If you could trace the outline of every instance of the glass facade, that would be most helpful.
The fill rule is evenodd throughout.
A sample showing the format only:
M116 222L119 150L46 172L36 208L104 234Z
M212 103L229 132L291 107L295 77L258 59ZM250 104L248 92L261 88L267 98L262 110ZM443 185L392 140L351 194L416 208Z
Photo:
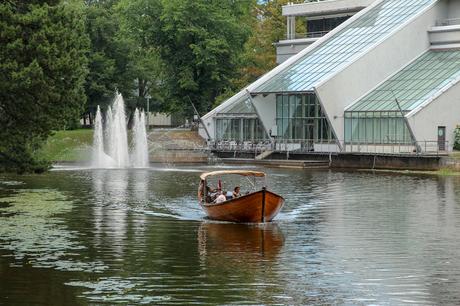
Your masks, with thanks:
M228 114L226 115L235 114L256 114L256 112L248 96L243 96L238 100L219 112L219 114Z
M412 141L405 121L400 112L345 112L345 142L348 143L384 144L410 144Z
M448 85L460 77L460 50L453 50L437 51L431 50L426 52L400 71L388 79L371 92L352 105L347 111L399 111L398 105L394 99L398 99L401 109L405 111L411 111Z
M400 144L408 144L412 142L406 122L402 116L401 109L405 115L413 110L460 77L460 50L445 50L441 51L429 50L423 54L362 98L345 111L345 142L350 143Z
M344 16L342 17L328 18L324 18L313 20L307 20L306 27L306 31L307 33L314 32L328 32L332 30L349 18L351 16Z
M239 142L244 141L258 141L267 139L267 136L263 127L259 119L257 118L216 118L216 139L226 141L235 141Z
M277 136L280 139L286 139L291 140L295 139L299 140L328 141L335 139L332 131L322 110L318 100L314 94L278 94L276 97L276 114Z
M293 63L267 81L256 88L253 93L309 92L313 90L313 86L332 74L361 54L375 45L390 33L394 31L405 22L412 18L423 9L436 2L436 0L384 0L347 25L317 47L311 50Z
M268 138L261 122L258 117L252 104L248 97L243 97L241 100L229 106L217 114L215 123L216 131L215 135L217 140L228 141L235 141L239 142L244 141L258 141L268 139Z

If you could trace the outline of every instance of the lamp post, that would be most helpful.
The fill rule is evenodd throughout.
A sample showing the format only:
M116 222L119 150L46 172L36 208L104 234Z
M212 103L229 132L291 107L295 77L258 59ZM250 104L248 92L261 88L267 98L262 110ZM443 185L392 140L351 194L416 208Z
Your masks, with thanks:
M149 101L151 97L148 93L146 96L147 102L147 106L146 111L147 109L147 114L146 127L147 131L149 130L150 122L150 114Z

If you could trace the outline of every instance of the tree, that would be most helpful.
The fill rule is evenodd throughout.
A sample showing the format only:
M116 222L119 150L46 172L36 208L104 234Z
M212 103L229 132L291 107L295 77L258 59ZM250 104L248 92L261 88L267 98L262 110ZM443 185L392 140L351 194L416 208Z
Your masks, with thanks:
M158 0L152 1L138 0L129 2L139 9L148 7L148 9L138 10L139 15L146 20L144 31L146 44L156 46L164 69L164 77L162 85L164 100L168 102L166 106L170 111L185 110L186 113L191 114L188 97L195 103L199 111L204 113L210 109L215 98L221 94L225 88L231 85L231 79L235 77L240 64L244 44L250 33L250 29L240 21L248 15L251 2L245 1L175 0Z
M276 48L274 43L285 38L286 30L286 19L282 14L282 6L286 5L290 2L305 2L301 0L294 1L290 0L267 0L265 1L252 1L249 18L243 20L251 30L251 34L244 45L244 50L242 56L242 62L238 68L238 72L235 77L231 80L231 85L226 88L223 94L218 97L214 103L215 107L232 96L246 86L253 82L276 66ZM305 26L300 18L296 24L298 31L303 32Z
M166 111L168 110L163 103L164 102L162 90L164 68L158 52L158 47L152 44L149 40L149 30L153 23L150 18L156 14L159 2L146 0L141 1L120 1L116 7L116 12L117 18L120 24L119 39L123 41L129 48L129 73L131 85L131 96L125 99L130 117L130 122L135 108L146 108L146 97L151 96L150 111Z
M86 79L85 86L85 91L88 99L85 109L85 113L94 113L98 104L103 108L111 103L117 90L124 94L128 98L132 95L133 85L132 76L129 69L130 65L130 59L129 55L131 46L120 35L120 22L115 13L115 6L118 1L108 0L100 0L98 1L86 1L85 18L86 16L86 30L90 39L90 49L88 55L88 62L89 73Z
M27 1L11 0L0 3L0 85L0 170L31 171L42 171L46 165L36 160L33 153L51 133L52 129L63 128L71 120L79 117L86 99L83 85L87 72L87 62L85 54L88 47L88 41L85 31L82 7L73 2L47 1Z

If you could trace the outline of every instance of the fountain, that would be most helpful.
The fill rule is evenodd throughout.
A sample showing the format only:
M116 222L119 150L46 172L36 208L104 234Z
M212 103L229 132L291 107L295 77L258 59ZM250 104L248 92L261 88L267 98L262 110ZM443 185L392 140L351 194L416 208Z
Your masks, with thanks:
M133 139L133 147L129 155L126 117L124 107L124 101L121 94L117 94L114 103L108 109L105 118L105 134L103 130L102 114L99 105L96 114L93 144L93 152L91 164L92 168L127 168L129 167L142 168L148 167L148 151L147 138L145 124L145 115L143 111L141 112L136 108L134 116Z
M134 116L133 139L133 143L134 143L131 156L131 162L133 167L139 168L143 168L148 166L148 147L146 134L145 121L145 116L144 112L140 112L136 108Z

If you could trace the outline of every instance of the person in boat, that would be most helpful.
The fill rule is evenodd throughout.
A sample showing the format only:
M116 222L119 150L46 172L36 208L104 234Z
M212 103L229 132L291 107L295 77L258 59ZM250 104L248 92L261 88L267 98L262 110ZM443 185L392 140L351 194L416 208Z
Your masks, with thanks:
M240 188L241 187L237 186L234 188L233 195L232 194L233 198L236 198L241 196L240 192Z
M218 189L213 189L212 186L207 186L207 193L206 202L209 203L215 202L216 198L220 195L221 191L221 189L217 188Z
M231 200L233 197L233 192L229 190L230 191L228 191L225 193L226 197L227 200Z
M219 203L225 202L227 199L225 195L222 191L219 191L218 194L217 199L216 197L215 202L216 204Z

